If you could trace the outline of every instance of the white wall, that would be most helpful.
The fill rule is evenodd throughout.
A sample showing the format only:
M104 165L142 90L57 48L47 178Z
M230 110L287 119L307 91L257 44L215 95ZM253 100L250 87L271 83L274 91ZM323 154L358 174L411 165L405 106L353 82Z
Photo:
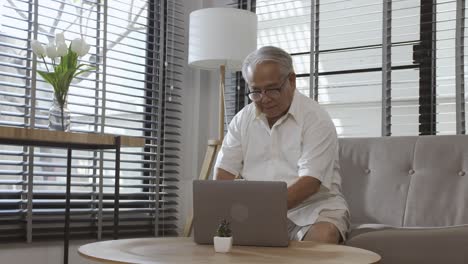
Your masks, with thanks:
M219 73L215 71L206 71L194 69L186 65L183 87L184 87L183 105L182 142L181 146L182 166L179 188L179 224L180 230L179 232L182 236L187 217L192 214L192 181L198 178L201 166L204 158L208 140L217 138L217 121L219 90L218 92ZM211 0L199 0L197 1L185 1L186 15L186 40L188 48L188 40L189 16L190 12L198 9L216 6Z

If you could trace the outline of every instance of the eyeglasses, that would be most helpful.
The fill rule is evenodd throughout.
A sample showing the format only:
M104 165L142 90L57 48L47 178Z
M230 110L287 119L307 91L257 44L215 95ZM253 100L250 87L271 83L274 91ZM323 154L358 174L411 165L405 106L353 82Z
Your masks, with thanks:
M278 88L272 88L263 90L259 90L249 91L248 96L252 101L256 102L260 101L263 97L265 95L269 97L270 98L275 99L279 98L281 94L281 90L282 90L284 85L286 81L289 77L289 74L282 82L279 86Z

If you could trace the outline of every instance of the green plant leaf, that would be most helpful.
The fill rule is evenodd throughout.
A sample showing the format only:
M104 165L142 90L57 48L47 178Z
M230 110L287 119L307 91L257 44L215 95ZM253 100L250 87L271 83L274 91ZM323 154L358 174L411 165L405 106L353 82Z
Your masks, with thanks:
M75 77L86 72L96 69L97 68L92 66L88 68L80 71L76 72L73 77Z
M37 71L42 78L47 82L53 86L55 86L55 85L57 81L56 74L53 72L51 72Z
M79 65L78 65L76 69L78 70L80 68L86 66L91 66L87 64L81 64Z
M222 237L228 237L232 236L232 232L230 228L230 224L227 220L223 219L220 224L217 230L217 236Z

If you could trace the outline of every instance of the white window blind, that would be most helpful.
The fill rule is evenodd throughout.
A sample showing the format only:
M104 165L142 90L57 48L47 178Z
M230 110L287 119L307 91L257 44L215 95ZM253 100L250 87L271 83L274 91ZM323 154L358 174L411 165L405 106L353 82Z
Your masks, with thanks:
M283 48L293 56L295 70L298 75L297 88L317 101L330 113L340 137L443 134L465 134L465 123L466 97L464 92L465 74L465 15L466 1L444 0L425 1L413 0L332 0L298 1L279 0L267 1L250 1L259 18L258 46L272 45Z
M318 75L318 83L316 78L316 99L331 115L337 127L338 134L342 136L379 136L381 131L381 105L382 48L382 1L371 1L361 0L359 1L324 1L316 2L315 8L318 13L318 20L316 20L316 39L318 43L315 49L315 57L318 61L315 75Z
M47 129L48 111L52 101L52 88L33 72L35 68L44 70L44 63L34 63L29 41L35 38L45 44L57 33L64 31L67 42L82 35L91 46L90 53L82 58L82 62L95 65L99 70L78 77L71 85L68 98L68 103L72 116L72 131L96 133L107 133L143 137L147 140L144 148L123 148L121 153L119 236L175 235L177 215L177 183L179 163L179 152L181 85L183 61L183 7L181 2L176 0L156 1L135 0L131 1L70 1L48 0L34 1L3 1L0 38L0 125L42 128ZM39 147L1 146L0 153L0 240L28 240L57 237L63 237L65 196L66 150ZM71 197L71 222L70 229L72 237L100 237L112 234L113 219L114 161L114 151L73 151ZM103 204L99 203L99 193L103 193ZM32 199L28 199L28 192L32 192ZM32 218L28 218L28 212L32 212ZM27 188L32 180L32 189Z

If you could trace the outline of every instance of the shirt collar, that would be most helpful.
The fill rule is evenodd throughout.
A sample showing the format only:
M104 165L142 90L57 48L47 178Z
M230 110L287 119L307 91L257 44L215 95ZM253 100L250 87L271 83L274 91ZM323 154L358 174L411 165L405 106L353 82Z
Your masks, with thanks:
M297 123L298 122L299 122L302 113L300 108L299 101L300 92L296 89L295 89L292 102L286 115L291 115ZM254 120L257 119L261 119L264 115L256 106L253 102L255 110Z
M300 98L298 98L302 95L300 93L296 88L295 90L292 102L288 111L288 115L289 113L295 120L297 123L302 117L302 113L303 109L301 109L300 102Z

